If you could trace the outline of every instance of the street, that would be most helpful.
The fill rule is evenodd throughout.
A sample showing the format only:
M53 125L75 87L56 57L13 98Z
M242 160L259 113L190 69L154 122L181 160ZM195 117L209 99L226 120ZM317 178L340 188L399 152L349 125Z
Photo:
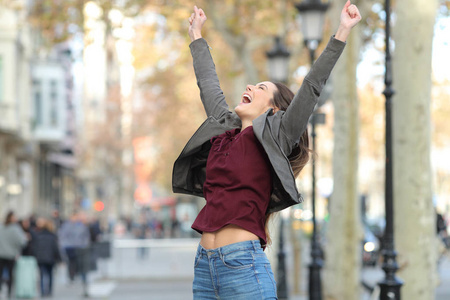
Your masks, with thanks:
M90 298L97 299L120 300L137 300L158 299L172 300L191 299L191 287L192 281L187 279L183 280L173 280L167 279L161 280L154 279L150 280L138 280L130 281L124 280L120 281L106 280L102 280L92 283L89 289L90 294ZM70 300L87 299L82 296L82 288L80 283L76 283L72 285L58 286L55 290L53 299L60 300Z
M146 251L130 248L113 248L113 257L108 262L99 260L98 270L89 275L89 293L91 299L120 300L144 300L155 299L173 300L192 299L191 287L192 281L192 263L195 252L195 244L199 241L187 239L183 241L174 241L178 248L154 247ZM77 281L70 285L67 279L65 265L60 265L56 273L56 284L53 299L62 300L72 300L83 299L81 283ZM436 300L450 300L450 257L445 256L439 265L439 273L440 283L436 290ZM366 267L361 272L362 279L370 285L374 286L383 278L384 274L380 267ZM290 300L307 300L307 269L303 267L302 272L301 294L297 295L291 295ZM362 293L361 300L371 300L369 293ZM125 247L124 242L120 246Z

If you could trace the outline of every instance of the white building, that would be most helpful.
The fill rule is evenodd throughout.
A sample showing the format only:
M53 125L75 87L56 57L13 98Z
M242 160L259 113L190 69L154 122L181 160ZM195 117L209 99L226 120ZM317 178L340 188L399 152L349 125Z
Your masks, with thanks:
M72 65L70 45L58 45L50 51L41 51L39 32L34 32L27 20L27 8L24 1L16 0L0 5L0 77L0 219L10 209L15 211L19 218L28 216L32 213L49 214L52 209L61 209L61 203L74 201L75 188L73 170L76 164L73 154L75 127L75 118Z
M31 111L29 103L30 82L29 77L29 62L30 54L28 40L28 32L24 22L25 15L21 10L19 1L12 1L8 7L0 6L0 54L0 218L3 218L4 214L10 208L25 214L32 212L33 204L32 158L34 150L33 144L29 141L31 134Z

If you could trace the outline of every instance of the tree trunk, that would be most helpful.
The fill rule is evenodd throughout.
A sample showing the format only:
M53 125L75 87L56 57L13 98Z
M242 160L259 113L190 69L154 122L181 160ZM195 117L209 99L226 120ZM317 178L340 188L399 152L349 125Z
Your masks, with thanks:
M358 195L358 140L359 127L358 100L356 86L356 68L360 47L358 28L356 26L348 40L346 48L333 72L333 86L332 99L334 106L334 136L333 169L334 186L329 205L329 221L327 235L327 243L325 247L324 288L324 298L329 300L334 299L359 300L360 296L358 292L360 288L361 244L362 233L361 226L360 206ZM339 5L334 5L333 16L338 15L337 10L343 7Z
M395 240L400 268L398 275L404 282L401 293L403 299L434 299L434 291L436 283L436 242L435 219L432 200L432 187L430 155L430 143L431 61L433 30L437 6L437 1L418 0L397 1L396 13L397 19L393 33L393 38L396 46L393 61L393 82L395 93L392 99L393 119L393 153L394 183Z

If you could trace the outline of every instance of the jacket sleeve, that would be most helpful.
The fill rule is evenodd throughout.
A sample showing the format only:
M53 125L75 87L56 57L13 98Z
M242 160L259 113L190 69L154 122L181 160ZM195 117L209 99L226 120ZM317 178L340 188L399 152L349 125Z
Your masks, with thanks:
M200 92L201 99L208 117L212 116L218 119L223 115L229 111L228 105L226 103L223 91L221 90L218 77L216 73L215 66L206 41L202 38L193 41L190 45L190 48L193 59L194 70Z
M301 136L305 130L309 119L313 111L322 90L333 68L345 47L346 43L331 37L327 46L320 56L312 66L310 71L306 76L300 88L283 116L281 123L281 130L287 138L289 138L294 145L298 143Z
M16 238L16 242L18 250L19 249L21 249L25 247L28 241L28 239L24 231L18 226L15 227L16 235L15 233Z

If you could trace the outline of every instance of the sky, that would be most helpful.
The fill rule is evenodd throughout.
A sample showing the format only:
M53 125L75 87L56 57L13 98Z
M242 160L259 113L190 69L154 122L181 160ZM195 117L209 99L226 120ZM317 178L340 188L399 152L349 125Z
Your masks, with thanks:
M435 27L433 43L432 63L433 71L435 77L437 81L450 80L450 17L445 18L441 18L437 20Z
M434 79L439 82L450 80L450 17L439 17L436 22L434 31L434 35L432 49L432 66ZM359 87L363 87L369 82L378 77L375 81L376 88L384 89L384 72L385 54L372 47L367 47L362 55L362 59L358 66L357 74L358 84ZM382 43L384 46L384 36L374 36L374 43ZM393 58L395 58L395 46L393 48Z

